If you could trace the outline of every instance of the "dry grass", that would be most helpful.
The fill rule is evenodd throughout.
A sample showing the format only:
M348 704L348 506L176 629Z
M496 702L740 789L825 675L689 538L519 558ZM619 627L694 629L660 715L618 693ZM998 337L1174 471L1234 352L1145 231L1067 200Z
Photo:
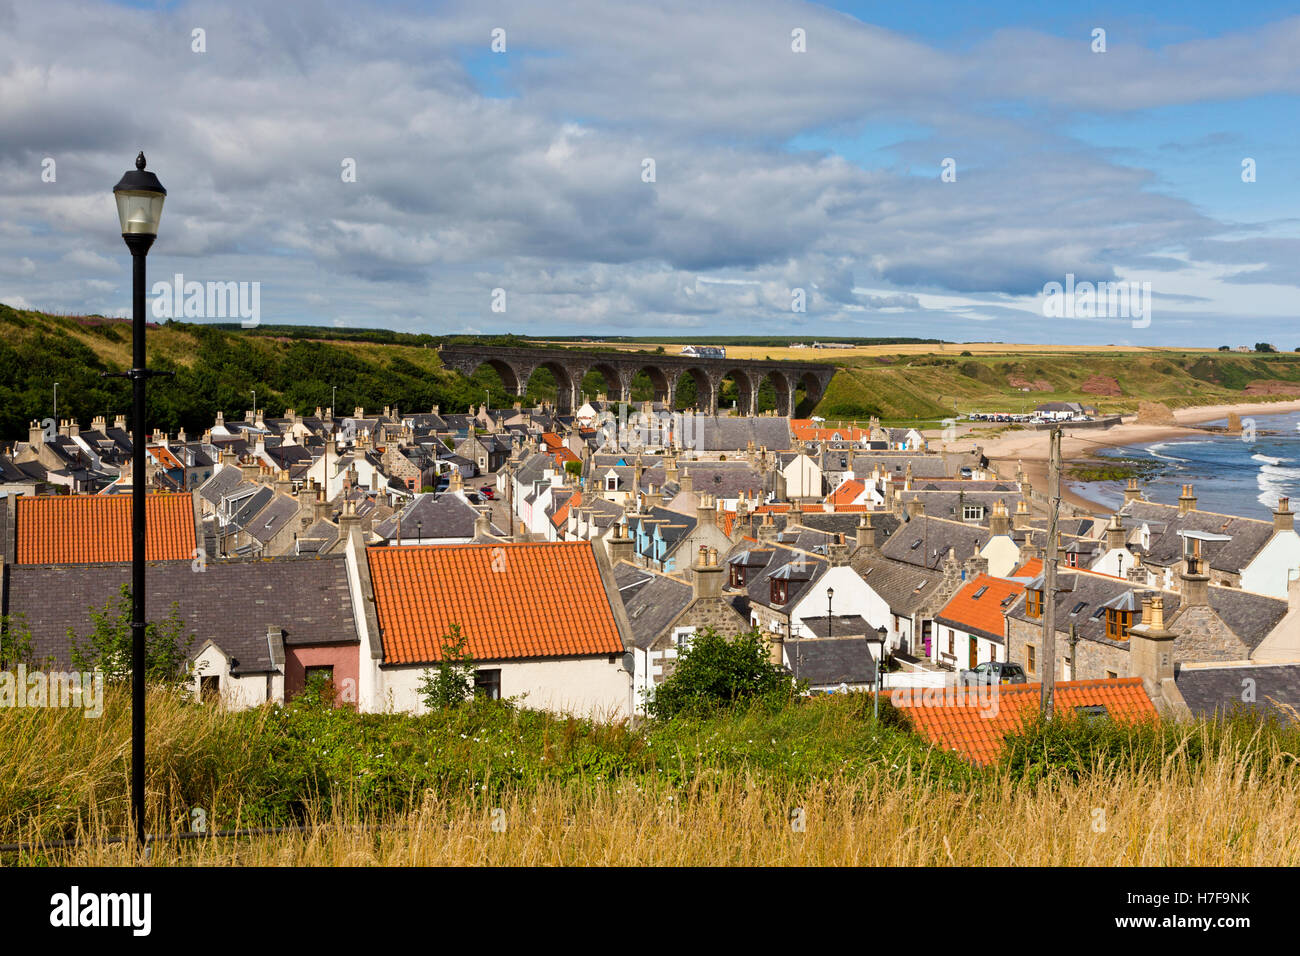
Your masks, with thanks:
M500 815L492 807L440 801L431 793L420 810L383 827L363 826L344 813L301 834L157 845L150 860L154 865L533 865L637 866L716 865L1044 865L1049 866L1300 865L1300 794L1294 762L1281 753L1263 770L1243 770L1223 756L1193 771L1174 758L1156 772L1110 771L1100 766L1077 782L1062 778L1033 785L1001 775L971 793L944 793L887 780L832 780L808 790L786 790L739 774L726 774L678 793L667 787L642 790L612 784L592 790L552 784L500 800ZM92 866L131 862L128 847L90 847L26 855L21 862ZM791 813L802 809L804 830L795 830Z

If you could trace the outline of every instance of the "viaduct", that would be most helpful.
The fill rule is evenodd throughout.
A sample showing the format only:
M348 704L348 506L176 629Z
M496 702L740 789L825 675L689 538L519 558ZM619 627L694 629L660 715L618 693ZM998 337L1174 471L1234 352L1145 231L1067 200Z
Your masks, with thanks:
M599 372L605 380L610 401L630 402L632 380L643 371L653 384L654 400L675 408L678 387L687 375L695 382L698 410L714 415L718 413L718 399L723 379L730 379L738 388L737 414L754 415L758 391L765 378L770 380L776 393L777 414L788 417L795 414L796 388L803 388L808 406L814 405L823 396L836 370L834 365L808 362L719 359L629 351L591 351L562 348L539 348L447 346L438 351L443 365L468 377L484 364L496 370L507 390L522 397L530 376L538 369L548 369L558 384L557 410L562 414L573 412L582 405L581 381L590 372Z

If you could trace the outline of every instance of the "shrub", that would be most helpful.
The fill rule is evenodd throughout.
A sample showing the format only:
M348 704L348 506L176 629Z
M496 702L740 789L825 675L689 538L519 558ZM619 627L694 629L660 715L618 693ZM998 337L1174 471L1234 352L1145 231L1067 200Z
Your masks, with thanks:
M421 701L430 711L439 711L459 706L472 696L475 670L474 660L467 647L467 637L462 633L460 625L453 623L449 629L450 633L442 637L440 660L423 675L420 686Z
M657 687L646 707L650 715L658 719L667 719L683 713L702 713L741 701L787 702L795 689L790 676L770 660L767 643L756 627L731 639L721 636L712 628L705 628L696 635L682 652L670 677Z

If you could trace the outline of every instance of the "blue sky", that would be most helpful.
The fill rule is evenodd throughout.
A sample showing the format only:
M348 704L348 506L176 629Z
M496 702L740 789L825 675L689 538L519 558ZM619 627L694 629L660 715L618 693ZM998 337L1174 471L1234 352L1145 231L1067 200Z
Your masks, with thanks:
M128 275L107 192L141 147L170 191L161 235L150 258L151 278L260 282L263 320L434 332L684 334L923 335L975 341L1213 345L1271 341L1287 350L1300 344L1295 302L1300 279L1299 16L1284 4L1144 3L1139 11L1122 4L791 3L774 0L643 5L596 3L119 3L0 0L0 302L57 311L123 314L129 305ZM1043 289L1066 278L1149 284L1150 322L1105 314L1066 322L1045 320ZM343 182L339 165L354 158L357 181ZM492 30L505 30L506 52L491 50ZM1106 52L1093 51L1093 29L1106 30ZM806 52L790 49L794 29L805 31ZM1256 181L1242 182L1244 159L1255 161ZM492 311L495 290L505 290L505 312ZM945 159L955 163L955 182L940 178ZM205 50L193 50L193 30L205 30ZM800 289L807 311L791 311Z

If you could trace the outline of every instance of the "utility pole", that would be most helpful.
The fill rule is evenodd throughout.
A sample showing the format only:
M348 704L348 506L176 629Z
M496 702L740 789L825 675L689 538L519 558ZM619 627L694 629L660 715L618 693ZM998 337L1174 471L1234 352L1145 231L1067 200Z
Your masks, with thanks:
M1060 425L1052 425L1049 434L1049 462L1048 475L1049 515L1047 537L1047 547L1044 560L1044 603L1042 619L1042 655L1041 710L1044 719L1052 719L1054 710L1055 658L1055 621L1056 577L1058 546L1058 527L1060 503L1061 429Z

